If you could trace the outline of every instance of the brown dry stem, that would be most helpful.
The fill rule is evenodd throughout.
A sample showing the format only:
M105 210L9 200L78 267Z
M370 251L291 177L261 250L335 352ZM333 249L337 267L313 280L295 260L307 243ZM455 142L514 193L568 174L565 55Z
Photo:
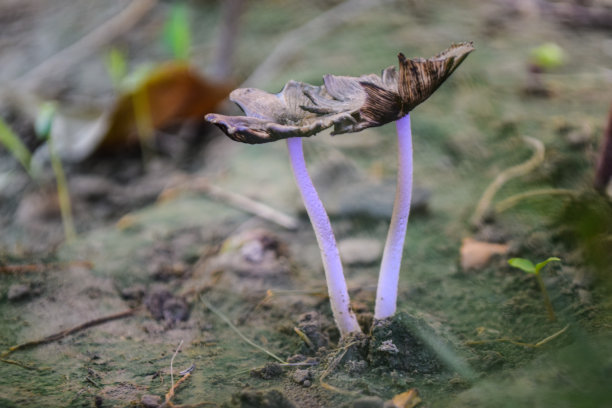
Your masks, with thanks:
M471 219L472 226L479 226L482 222L488 210L490 209L493 198L499 189L507 182L512 179L528 174L541 164L544 160L545 148L542 142L534 138L526 137L523 138L534 150L532 157L523 163L509 168L499 173L495 179L485 190L481 198Z
M58 262L50 263L28 264L4 265L0 266L0 274L16 274L34 272L44 272L51 269L61 269L69 267L78 266L91 269L93 267L93 263L88 261L73 261L69 262Z
M159 196L158 201L162 202L173 198L183 192L189 191L202 193L207 195L214 199L228 204L238 209L252 214L290 230L295 230L300 222L294 217L290 216L263 203L250 198L221 188L209 183L205 178L195 178L187 180L173 187L165 189Z
M505 342L513 344L519 346L529 348L538 348L549 342L553 340L565 332L570 327L567 324L565 327L551 335L535 343L528 343L517 341L513 339L507 338L503 338L487 340L468 341L463 344L470 346L482 345L486 344L495 343L501 343Z
M16 345L11 347L0 354L0 361L6 362L11 364L15 364L11 360L7 360L4 358L17 351L31 348L56 341L78 332L82 331L88 328L102 324L110 321L115 320L133 315L137 309L130 309L125 311L89 321L69 329L67 329L40 339ZM21 364L17 364L15 365L24 366Z

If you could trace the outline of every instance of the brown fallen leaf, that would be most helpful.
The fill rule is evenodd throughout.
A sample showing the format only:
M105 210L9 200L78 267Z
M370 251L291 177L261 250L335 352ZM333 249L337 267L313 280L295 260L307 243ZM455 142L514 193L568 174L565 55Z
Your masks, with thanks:
M389 401L385 402L385 407L390 408L413 408L420 404L423 401L420 397L416 388L412 388L412 389L396 395Z
M509 244L498 244L480 241L474 239L469 237L463 239L460 251L461 259L461 266L463 270L478 269L485 267L494 255L503 255L508 253L509 249Z
M121 95L115 104L108 120L108 127L96 151L112 151L127 145L138 143L138 132L149 132L186 119L203 119L204 115L212 111L225 98L233 87L227 84L213 82L200 75L188 64L181 62L171 62L159 66L152 71L141 84L134 89ZM140 137L151 136L141 134Z

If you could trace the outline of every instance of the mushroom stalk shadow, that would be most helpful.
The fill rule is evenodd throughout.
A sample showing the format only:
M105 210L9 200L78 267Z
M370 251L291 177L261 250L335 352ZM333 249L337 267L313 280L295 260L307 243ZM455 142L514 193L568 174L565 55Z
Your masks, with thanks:
M291 165L296 183L300 192L307 212L313 227L321 253L333 315L342 337L353 332L362 332L351 309L347 287L343 272L340 256L329 218L318 195L306 168L302 145L302 139L299 137L287 138L287 143Z
M392 216L382 259L377 289L374 318L379 320L394 316L396 309L399 276L406 232L410 209L412 191L413 171L413 154L410 115L409 114L396 121L396 125L398 141L398 175L395 199Z

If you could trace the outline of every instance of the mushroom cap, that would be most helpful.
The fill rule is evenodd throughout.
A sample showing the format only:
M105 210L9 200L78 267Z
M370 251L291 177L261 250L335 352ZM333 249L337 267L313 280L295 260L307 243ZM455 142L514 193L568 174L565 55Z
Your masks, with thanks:
M357 77L324 75L322 85L316 86L301 82L289 81L278 94L273 94L254 88L240 88L233 91L228 97L245 112L246 116L230 116L218 114L207 114L206 120L216 125L233 140L251 144L265 143L292 137L308 137L333 126L333 134L357 132L370 127L380 126L403 117L425 100L448 78L474 48L470 41L451 45L448 49L429 59L417 58L408 60L401 52L398 56L399 72L392 66L384 69L380 75L370 74Z

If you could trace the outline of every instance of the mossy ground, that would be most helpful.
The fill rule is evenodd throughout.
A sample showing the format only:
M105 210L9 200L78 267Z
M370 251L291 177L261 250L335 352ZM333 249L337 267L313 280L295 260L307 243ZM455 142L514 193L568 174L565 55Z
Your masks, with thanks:
M262 89L274 91L291 78L317 84L326 72L351 75L377 71L395 63L395 54L430 56L456 41L473 40L477 49L438 92L412 113L415 154L415 183L432 191L428 214L416 215L409 221L398 306L409 323L387 333L397 348L412 336L425 357L413 363L391 359L381 363L380 344L372 341L373 350L328 368L340 351L334 349L338 336L332 325L315 238L304 217L298 231L287 231L200 195L185 195L164 204L153 204L132 213L129 229L111 225L81 234L77 243L63 246L44 261L88 260L94 267L58 265L45 271L0 275L0 348L31 340L134 305L120 293L141 283L148 294L158 285L187 300L191 309L188 321L156 322L144 308L132 317L118 320L7 357L37 367L33 370L0 362L0 407L137 405L143 394L164 395L170 388L169 369L172 354L182 339L183 345L174 362L175 372L196 364L191 376L172 400L177 404L203 404L235 406L281 406L286 399L301 407L348 406L362 396L377 395L385 400L410 388L418 388L426 407L605 407L611 399L606 381L612 368L609 270L603 269L610 228L583 229L609 217L609 203L590 192L594 163L610 102L609 68L612 64L607 32L569 28L554 20L528 13L511 14L500 5L465 0L458 2L412 2L375 7L313 42L296 43L296 51ZM242 146L219 138L204 156L201 173L218 185L288 211L298 208L284 145ZM206 270L207 262L226 238L255 228L266 228L288 247L288 276L282 281L267 280L266 287L248 284L236 286L230 270ZM395 176L395 146L393 125L335 138L325 134L304 141L307 159L313 171L329 160L344 160L363 170L369 180L381 182ZM246 13L236 60L238 73L246 76L273 48L280 33L312 19L320 11L303 2L255 2ZM525 191L544 188L563 188L581 192L572 204L566 197L541 195L524 201L493 218L485 230L474 231L468 222L484 189L502 170L526 160L532 152L520 137L526 135L542 140L547 150L544 163L528 175L505 184L494 202ZM558 319L549 322L535 279L509 267L502 256L481 270L464 271L458 266L461 239L476 234L493 236L511 244L511 255L538 261L556 255L564 261L542 272ZM249 373L274 360L246 343L202 302L202 297L230 320L248 338L285 360L301 352L321 363L311 369L313 381L309 388L292 380L293 372L304 367L283 366L281 375L266 380ZM529 97L524 94L530 49L547 41L557 42L567 53L567 63L557 71L543 76L552 93L548 98ZM346 267L349 288L366 322L373 305L377 269L373 266ZM331 219L339 239L360 235L384 241L388 220L374 217L338 217ZM313 310L328 319L321 326L332 343L324 350L310 350L294 330L300 315ZM184 264L181 274L156 282L150 267L159 248ZM14 225L1 238L7 245L0 258L2 264L29 263L38 260L13 250L23 233ZM17 301L7 301L7 289L14 283L34 284L43 289L40 295ZM201 17L213 22L220 11L209 4ZM569 326L565 332L543 346L529 347ZM593 251L592 231L604 239L601 249ZM578 212L586 215L575 222L567 219ZM171 244L186 236L182 245Z

